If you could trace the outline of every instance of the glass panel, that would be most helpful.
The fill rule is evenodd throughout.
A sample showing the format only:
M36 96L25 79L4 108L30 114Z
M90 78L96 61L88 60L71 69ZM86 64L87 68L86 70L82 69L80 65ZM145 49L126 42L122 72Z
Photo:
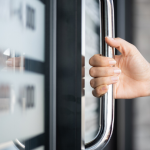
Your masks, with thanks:
M99 54L100 52L100 29L99 4L97 0L85 0L85 143L87 143L93 140L96 135L98 131L99 127L100 113L99 115L100 109L100 103L99 98L95 98L92 94L92 90L93 90L90 85L90 80L93 78L89 75L89 71L91 67L89 64L89 59L95 54Z
M44 133L44 69L44 57L45 53L44 42L45 20L44 22L45 14L45 7L43 3L37 0L0 0L0 65L0 134L1 132L0 141L0 150L4 150L9 149L11 150L16 149L14 142L21 142L39 135Z

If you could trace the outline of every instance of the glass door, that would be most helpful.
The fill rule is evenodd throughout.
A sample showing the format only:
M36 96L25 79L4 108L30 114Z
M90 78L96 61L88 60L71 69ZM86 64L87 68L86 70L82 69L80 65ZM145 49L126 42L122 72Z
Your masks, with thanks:
M0 108L0 150L15 150L19 149L28 150L32 149L39 150L50 149L50 135L49 131L51 127L50 122L50 92L50 83L50 60L53 62L50 56L52 52L50 50L50 43L54 42L49 40L55 34L51 34L51 37L48 31L52 31L50 23L53 18L50 16L51 6L49 1L29 0L0 0L0 33L1 31L0 40ZM46 18L50 18L48 17L52 18L47 21Z
M100 113L100 100L92 95L92 90L93 90L89 83L92 78L89 74L89 71L91 67L89 64L89 60L92 56L96 54L100 54L100 16L99 11L100 13L99 6L99 1L95 0L85 0L85 143L87 143L94 139L95 138L97 134L99 129Z
M98 143L97 141L101 136L103 132L107 133L103 136L107 139L104 140L103 147L107 142L111 135L113 126L114 107L114 103L112 93L112 86L110 86L111 99L109 102L106 94L106 100L102 100L102 105L100 100L92 96L92 89L90 86L90 80L89 71L90 67L89 62L89 58L96 54L100 54L100 45L101 47L100 39L101 35L100 34L99 1L93 0L79 0L75 1L65 0L67 1L58 0L57 3L57 86L56 95L57 103L57 127L56 125L57 133L56 144L57 142L56 150L63 150L70 149L74 150L79 149L90 149L89 147L94 143ZM112 11L106 11L107 12L111 12L112 14L108 14L111 19L109 28L113 24L113 9L112 1L109 1L109 6ZM105 5L107 10L108 10L107 4L103 1L102 9ZM106 18L106 22L103 20L106 24L107 29L107 17L108 13L104 13ZM114 37L112 30L109 32L110 36ZM84 130L81 126L84 121L85 126ZM101 112L102 110L104 118L101 119ZM84 139L81 138L81 133L82 135L85 133ZM105 28L103 25L103 33L105 32ZM108 48L112 53L113 55L112 49ZM85 33L83 37L82 35L83 31ZM108 119L112 120L107 120L107 115L109 115ZM104 46L104 38L102 43ZM83 113L85 114L85 118L83 117ZM92 149L99 148L97 146ZM106 130L105 125L108 125ZM81 145L85 145L82 148ZM83 21L85 18L85 22ZM85 41L85 45L83 44ZM84 48L84 52L82 51ZM108 55L110 54L108 51ZM83 71L85 68L85 72ZM81 106L85 106L84 108ZM109 125L106 123L110 123Z

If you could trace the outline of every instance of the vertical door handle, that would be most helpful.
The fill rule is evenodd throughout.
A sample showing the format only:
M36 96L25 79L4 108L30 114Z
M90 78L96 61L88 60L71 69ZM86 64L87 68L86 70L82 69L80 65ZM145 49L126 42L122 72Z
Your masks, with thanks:
M84 107L85 100L83 95L82 97L82 118L81 122L82 124L81 143L81 149L84 150L101 150L106 146L110 139L112 134L114 121L114 100L113 91L114 85L109 85L109 87L108 91L105 95L101 97L102 104L101 109L102 107L101 114L101 124L98 132L95 138L91 142L87 143L85 143L84 130ZM114 32L114 11L113 0L99 0L100 8L100 21L100 50L102 55L108 57L114 58L115 53L114 48L113 48L109 46L105 43L105 38L106 36L114 38L115 37ZM82 0L82 55L85 55L85 30L85 5L84 0Z

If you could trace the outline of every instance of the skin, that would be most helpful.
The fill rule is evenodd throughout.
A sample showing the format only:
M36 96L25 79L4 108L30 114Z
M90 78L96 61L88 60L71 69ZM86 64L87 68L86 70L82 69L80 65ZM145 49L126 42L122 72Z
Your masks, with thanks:
M121 55L116 55L114 59L106 57L101 56L98 54L94 55L89 61L89 62L92 67L89 72L90 74L93 78L90 82L91 86L95 89L92 92L95 97L99 97L106 93L108 90L108 85L113 84L115 84L115 93L114 97L120 99L129 99L138 97L149 96L150 94L150 65L146 60L141 54L135 46L122 39L118 38L110 38L106 37L105 40L108 45L115 48L121 52Z
M7 65L7 67L13 67L15 65L15 67L20 67L20 59L22 58L18 57L14 57L16 58L9 58L6 63ZM14 62L14 60L15 60L15 61ZM14 64L14 63L15 63L16 64Z
M8 68L12 68L15 67L15 69L24 69L24 65L23 67L21 66L20 65L21 61L21 57L12 57L14 58L10 58L6 61L6 65ZM24 63L24 57L23 59L23 65Z

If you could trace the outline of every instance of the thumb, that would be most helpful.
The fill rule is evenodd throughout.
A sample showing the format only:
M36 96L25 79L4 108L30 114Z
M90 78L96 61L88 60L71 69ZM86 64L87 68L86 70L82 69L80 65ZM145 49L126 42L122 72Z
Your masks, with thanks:
M124 40L120 38L115 38L105 37L105 42L110 46L115 48L121 52L123 56L127 56L130 52L130 54L135 52L131 51L135 49L135 46Z

